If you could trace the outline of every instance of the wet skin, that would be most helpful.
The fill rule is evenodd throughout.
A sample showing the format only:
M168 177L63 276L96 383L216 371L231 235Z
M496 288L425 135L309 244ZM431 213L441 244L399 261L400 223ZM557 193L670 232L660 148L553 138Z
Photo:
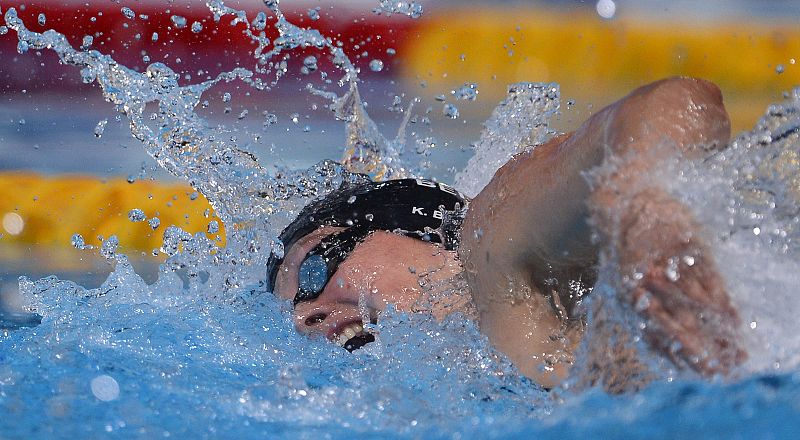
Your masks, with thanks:
M363 325L367 319L373 323L389 303L393 304L398 310L408 312L416 311L425 290L420 285L420 277L425 275L427 282L449 279L461 271L455 252L445 250L438 245L384 231L375 231L356 247L347 259L340 264L336 272L318 297L312 301L303 301L296 304L294 316L297 329L304 334L335 340L347 326L356 323ZM298 289L298 268L308 252L326 236L343 228L323 227L298 241L287 253L276 278L276 291L280 297L292 300ZM442 314L433 309L434 314Z
M564 326L564 320L545 297L549 279L562 283L593 272L601 252L616 257L622 283L616 287L619 301L634 307L648 322L646 336L651 344L679 364L705 374L726 373L747 357L736 342L738 319L699 226L690 211L649 177L674 155L700 161L710 149L726 146L731 132L719 88L702 80L674 78L644 86L590 118L574 133L560 136L509 161L473 201L462 229L462 241L457 255L436 245L382 231L370 235L340 266L318 299L295 306L295 321L299 332L335 340L344 327L366 319L374 320L389 302L401 310L412 311L425 291L419 287L419 270L445 281L463 269L478 310L479 327L496 347L507 355L523 373L545 386L554 386L567 376L582 329ZM297 289L297 269L308 251L335 228L324 228L304 238L290 249L278 275L276 290L282 298L293 299ZM610 160L616 162L612 171L596 175L591 186L584 173ZM664 277L667 265L680 260L678 280Z

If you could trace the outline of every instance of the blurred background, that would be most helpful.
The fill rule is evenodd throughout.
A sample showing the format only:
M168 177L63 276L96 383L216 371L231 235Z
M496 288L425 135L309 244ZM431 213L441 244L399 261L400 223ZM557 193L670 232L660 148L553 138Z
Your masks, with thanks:
M375 12L380 0L334 1L285 0L280 4L293 23L317 28L337 42L361 69L362 89L369 111L387 136L392 138L412 98L421 98L414 111L432 122L415 126L412 135L436 146L426 167L430 175L447 181L465 164L485 122L512 82L557 82L561 88L562 112L555 124L560 131L573 129L591 114L639 85L671 75L691 75L714 80L722 89L736 132L750 129L767 107L800 83L800 2L787 0L680 0L418 1L425 11L420 18ZM111 268L95 250L77 250L70 241L78 233L93 247L114 234L147 280L154 277L163 230L173 223L191 232L206 231L213 218L203 197L157 168L129 133L127 127L94 84L83 84L77 68L62 66L51 51L18 52L16 34L2 26L0 38L0 307L14 308L17 277L56 274L91 287L100 283ZM204 2L183 0L23 1L0 0L2 12L14 7L31 31L53 29L66 35L73 46L99 50L132 69L143 70L149 63L162 62L179 72L184 84L195 83L237 66L253 68L252 43L242 35L243 26L230 26L230 16L216 23ZM287 61L287 74L273 90L260 92L235 82L214 88L206 98L210 104L200 112L213 124L223 124L236 132L238 141L268 167L299 167L341 155L344 132L321 101L305 92L306 83L322 85L324 70L337 80L339 75L322 53L309 51L293 53ZM225 2L228 6L247 10L249 19L264 9L262 0ZM130 221L132 209L140 209L147 219L160 218L155 228L146 221ZM454 91L465 85L478 92L474 99L458 99ZM318 70L303 71L303 60L311 54L318 58ZM458 118L444 116L445 103L458 107ZM224 231L208 235L223 238Z

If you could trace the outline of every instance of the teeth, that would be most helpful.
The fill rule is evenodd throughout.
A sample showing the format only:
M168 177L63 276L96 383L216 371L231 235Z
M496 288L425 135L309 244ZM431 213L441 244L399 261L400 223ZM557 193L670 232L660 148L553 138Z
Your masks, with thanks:
M334 336L333 340L336 344L340 346L344 346L347 341L359 334L363 333L364 330L362 325L359 323L355 323L348 326L342 330L339 334Z

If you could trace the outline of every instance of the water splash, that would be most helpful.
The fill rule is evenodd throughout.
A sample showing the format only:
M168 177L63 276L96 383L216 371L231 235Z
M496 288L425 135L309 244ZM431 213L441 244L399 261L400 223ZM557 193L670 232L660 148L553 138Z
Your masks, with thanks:
M189 181L209 198L230 232L225 249L202 234L192 235L175 227L165 227L163 252L169 256L154 284L147 285L118 250L115 236L104 241L102 253L116 265L101 287L92 290L52 277L19 281L22 294L42 320L34 329L5 326L0 334L0 406L14 416L1 419L2 432L12 437L30 437L33 432L51 437L78 438L90 433L111 432L126 436L214 437L218 436L339 437L360 433L370 436L440 436L443 430L467 438L479 432L488 438L556 434L653 435L654 426L679 416L698 432L713 434L724 428L743 436L785 431L797 401L798 375L755 378L734 386L687 383L657 386L640 396L613 399L597 391L564 398L566 405L553 408L554 398L523 378L493 351L473 323L455 315L440 325L429 317L387 311L375 329L379 342L352 356L323 341L309 341L295 335L286 304L263 292L261 267L269 251L281 252L280 243L273 243L274 231L290 220L306 198L327 192L349 177L342 166L324 162L307 171L270 173L217 127L210 127L193 112L204 93L215 85L238 80L266 91L272 83L259 80L255 75L281 71L281 51L329 44L285 21L279 50L254 34L261 47L253 70L238 69L199 85L179 86L177 74L162 64L153 64L140 74L97 52L73 50L56 32L30 33L9 9L5 22L20 35L20 51L53 48L64 63L81 67L84 80L100 84L104 94L129 121L132 131L161 165ZM724 266L741 280L759 272L762 278L743 280L744 289L776 278L785 295L763 295L775 304L755 303L750 310L769 352L765 359L791 368L798 350L772 352L792 332L788 315L797 316L787 295L796 289L796 194L797 97L772 112L755 131L737 140L730 152L718 156L721 182L736 181L737 192L755 196L736 203L730 217L713 216L708 207L697 209L720 224L720 250L730 243L746 244ZM495 112L476 147L479 157L458 178L474 194L519 145L538 145L552 135L546 121L559 107L554 85L518 85ZM352 160L348 166L385 178L405 172L399 157L402 142L385 140L366 113L358 95L356 71L343 62L345 95L315 90L347 125L348 146L366 160ZM226 15L257 30L266 26L266 13L249 22L243 12L226 8L222 2L208 2L218 19ZM678 193L702 207L699 182L714 183L698 179ZM745 251L764 258L762 269L740 270ZM737 295L740 305L756 293ZM83 238L77 235L72 243L83 248ZM273 12L279 11L278 2L267 2ZM751 164L734 171L730 163ZM658 431L667 437L672 432L659 426Z
M424 10L422 5L414 1L383 0L379 0L379 6L372 11L377 15L384 14L386 15L399 14L405 15L413 19L420 18L423 14Z
M466 167L456 175L455 186L466 195L474 198L488 183L495 172L515 154L529 148L534 148L550 139L556 132L549 127L549 121L558 111L560 106L559 89L557 84L518 83L509 87L507 96L494 110L490 119L486 122L480 139L474 146L475 154L469 161Z

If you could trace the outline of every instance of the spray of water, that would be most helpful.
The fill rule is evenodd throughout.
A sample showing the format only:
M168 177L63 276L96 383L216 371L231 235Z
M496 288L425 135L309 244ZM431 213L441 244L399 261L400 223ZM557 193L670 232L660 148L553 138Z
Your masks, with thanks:
M342 436L354 431L372 434L441 435L441 428L462 436L545 432L554 426L585 433L602 427L591 420L631 421L645 427L678 391L657 391L647 396L648 410L635 400L613 401L592 393L581 395L544 425L540 417L553 413L552 400L493 351L472 322L454 315L439 324L429 315L406 315L389 308L372 331L380 335L379 342L350 355L325 342L295 336L287 305L264 292L262 271L270 252L283 252L274 236L309 198L323 194L354 178L347 170L371 173L374 178L398 177L410 172L400 159L403 136L388 142L367 115L359 95L357 72L340 47L314 29L301 29L287 20L274 0L254 18L217 0L206 2L216 21L231 16L257 44L252 69L238 68L201 83L181 86L174 71L158 62L137 73L98 51L72 48L63 35L51 30L38 34L27 29L12 7L5 12L6 25L18 34L18 51L52 49L64 63L78 67L85 82L97 82L105 96L130 123L131 131L158 164L187 181L209 199L228 232L226 247L175 227L166 228L161 252L169 255L155 283L148 286L116 249L117 239L108 238L100 251L116 268L99 289L89 289L51 277L35 281L21 279L20 287L32 310L41 315L39 326L0 334L0 404L8 408L8 396L32 408L45 406L10 426L0 422L4 433L24 437L33 432L80 438L88 432L119 431L145 437L166 436L265 435L293 438L299 429L305 436ZM798 138L800 93L794 93L785 104L773 107L759 125L701 167L676 161L674 170L680 178L666 182L675 194L692 206L715 237L714 246L744 320L752 370L796 368L799 344L793 324L798 311L792 296L798 285ZM347 125L347 151L342 165L326 161L305 171L271 173L219 127L212 127L194 112L209 88L236 80L267 92L286 73L285 52L311 47L327 51L342 72L343 95L309 87L309 91L328 100L335 115ZM518 84L495 111L476 147L476 157L457 178L458 186L472 195L480 191L494 171L521 146L543 144L553 133L547 121L559 109L556 85ZM423 10L414 2L381 2L376 12L418 16ZM269 13L275 15L279 37L270 42L263 34ZM626 309L616 315L631 329L640 325ZM717 388L706 388L699 401L715 403ZM55 416L86 422L55 425L47 421ZM602 281L595 295L613 295ZM751 394L761 392L757 384L742 387ZM82 237L72 238L76 246L84 246Z

